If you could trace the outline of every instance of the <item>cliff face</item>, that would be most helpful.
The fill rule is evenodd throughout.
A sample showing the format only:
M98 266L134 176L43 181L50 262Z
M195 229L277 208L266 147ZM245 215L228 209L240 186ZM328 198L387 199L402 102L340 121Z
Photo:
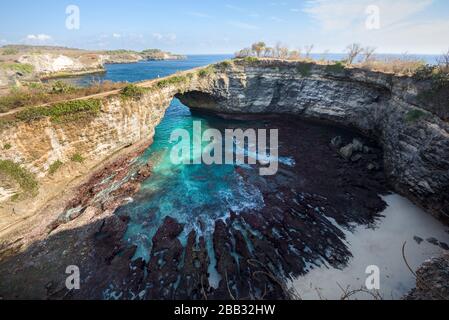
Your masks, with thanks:
M384 149L384 157L387 174L397 191L407 196L439 218L449 218L449 123L445 121L428 105L420 99L421 94L428 91L431 84L425 81L418 81L408 77L401 77L357 69L344 69L339 67L289 62L263 61L247 63L242 61L215 74L215 79L207 94L197 91L188 93L180 97L183 102L193 108L206 109L214 112L242 114L247 113L271 113L295 115L309 119L320 120L357 129L379 141Z
M20 121L2 131L0 138L0 146L8 144L10 148L1 152L0 160L8 159L21 164L40 177L46 177L51 164L58 160L65 162L75 153L99 163L118 150L143 139L150 139L172 98L177 95L188 107L228 114L269 113L293 115L354 128L378 140L383 145L385 165L389 179L397 191L405 195L439 218L449 217L449 124L419 98L421 94L429 89L430 84L407 77L400 77L356 69L352 69L295 62L267 61L252 62L234 61L140 84L151 89L136 100L124 99L116 94L105 94L102 100L101 111L94 119L56 123L49 118L28 122Z

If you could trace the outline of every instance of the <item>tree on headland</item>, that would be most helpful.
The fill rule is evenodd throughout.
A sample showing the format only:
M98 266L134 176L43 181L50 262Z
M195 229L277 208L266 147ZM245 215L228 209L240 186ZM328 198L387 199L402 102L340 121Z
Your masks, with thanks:
M261 53L264 52L265 48L266 48L266 44L263 42L257 42L253 44L252 47L253 52L255 53L257 57L261 57Z
M305 46L305 55L307 59L309 59L312 51L314 47L314 46L312 43L311 45Z
M438 64L442 71L443 70L445 72L449 72L449 49L448 51L442 54L438 60Z
M356 58L364 51L363 47L359 44L357 43L353 43L346 48L347 56L346 61L349 65L353 64Z
M368 62L372 60L376 49L375 47L367 47L363 49L364 62Z

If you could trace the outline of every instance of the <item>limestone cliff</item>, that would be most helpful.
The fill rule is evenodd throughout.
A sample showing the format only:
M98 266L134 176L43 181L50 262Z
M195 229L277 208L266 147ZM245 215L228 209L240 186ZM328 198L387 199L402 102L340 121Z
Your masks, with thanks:
M194 91L181 96L181 100L191 107L222 113L272 113L292 115L323 121L354 128L379 141L384 149L384 158L387 174L396 190L405 195L438 217L449 218L449 123L444 120L446 114L439 109L435 110L432 104L422 100L423 93L429 92L431 85L428 81L420 81L410 77L402 77L358 69L347 69L338 65L331 66L293 62L263 60L248 62L242 61L227 65L214 75L214 80L206 91Z
M449 125L442 114L420 99L422 93L429 90L429 83L411 78L356 69L346 69L337 65L331 66L293 62L263 60L249 62L241 60L216 65L140 84L149 89L138 99L124 99L115 93L103 94L100 114L88 121L55 122L48 118L25 122L19 121L4 129L0 137L0 145L10 144L9 150L2 150L0 159L9 159L22 164L40 177L47 175L49 167L56 160L65 161L76 152L99 163L122 147L144 139L150 139L155 127L161 119L172 98L176 95L189 107L220 113L236 114L255 113L265 114L272 113L291 115L327 122L356 129L378 140L383 145L385 165L388 176L394 188L439 218L447 218L449 214Z

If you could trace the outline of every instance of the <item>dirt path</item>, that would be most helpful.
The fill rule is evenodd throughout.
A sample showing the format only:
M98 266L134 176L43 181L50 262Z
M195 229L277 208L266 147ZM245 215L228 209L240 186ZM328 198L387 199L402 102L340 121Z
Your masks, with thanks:
M71 99L67 99L55 102L48 103L34 106L35 107L46 107L56 103L60 103L79 100L97 99L113 95L120 93L121 89L115 89L117 90L108 91L86 96L79 97ZM172 75L160 78L138 82L132 83L139 87L146 88L152 87L156 83L170 78L174 76L184 75L193 72L203 69L207 68L209 66L201 67L191 69L173 74ZM0 118L10 116L15 114L28 108L33 106L27 106L25 107L16 108L4 113L0 113Z

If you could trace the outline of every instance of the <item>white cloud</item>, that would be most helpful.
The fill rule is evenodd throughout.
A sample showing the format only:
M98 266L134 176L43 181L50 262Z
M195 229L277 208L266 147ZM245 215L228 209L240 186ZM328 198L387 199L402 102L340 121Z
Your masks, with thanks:
M52 39L52 37L48 35L44 34L39 34L33 35L35 34L30 34L25 38L28 40L35 41L39 41L44 42Z
M157 40L161 40L163 39L163 35L159 33L154 33L152 34L153 38L155 38Z
M177 35L173 33L164 34L158 33L153 33L152 36L155 40L160 41L168 42L172 42L176 41L177 37Z
M115 33L113 33L112 36L114 38L121 38L121 34Z
M316 21L320 30L321 41L326 42L335 50L337 44L342 49L347 44L355 42L378 47L378 51L399 53L406 51L417 53L439 53L447 44L447 34L449 34L449 22L440 19L422 18L422 13L432 6L435 0L341 0L337 1L329 0L309 0L303 10ZM380 28L370 30L365 26L369 15L366 10L370 5L379 7Z

